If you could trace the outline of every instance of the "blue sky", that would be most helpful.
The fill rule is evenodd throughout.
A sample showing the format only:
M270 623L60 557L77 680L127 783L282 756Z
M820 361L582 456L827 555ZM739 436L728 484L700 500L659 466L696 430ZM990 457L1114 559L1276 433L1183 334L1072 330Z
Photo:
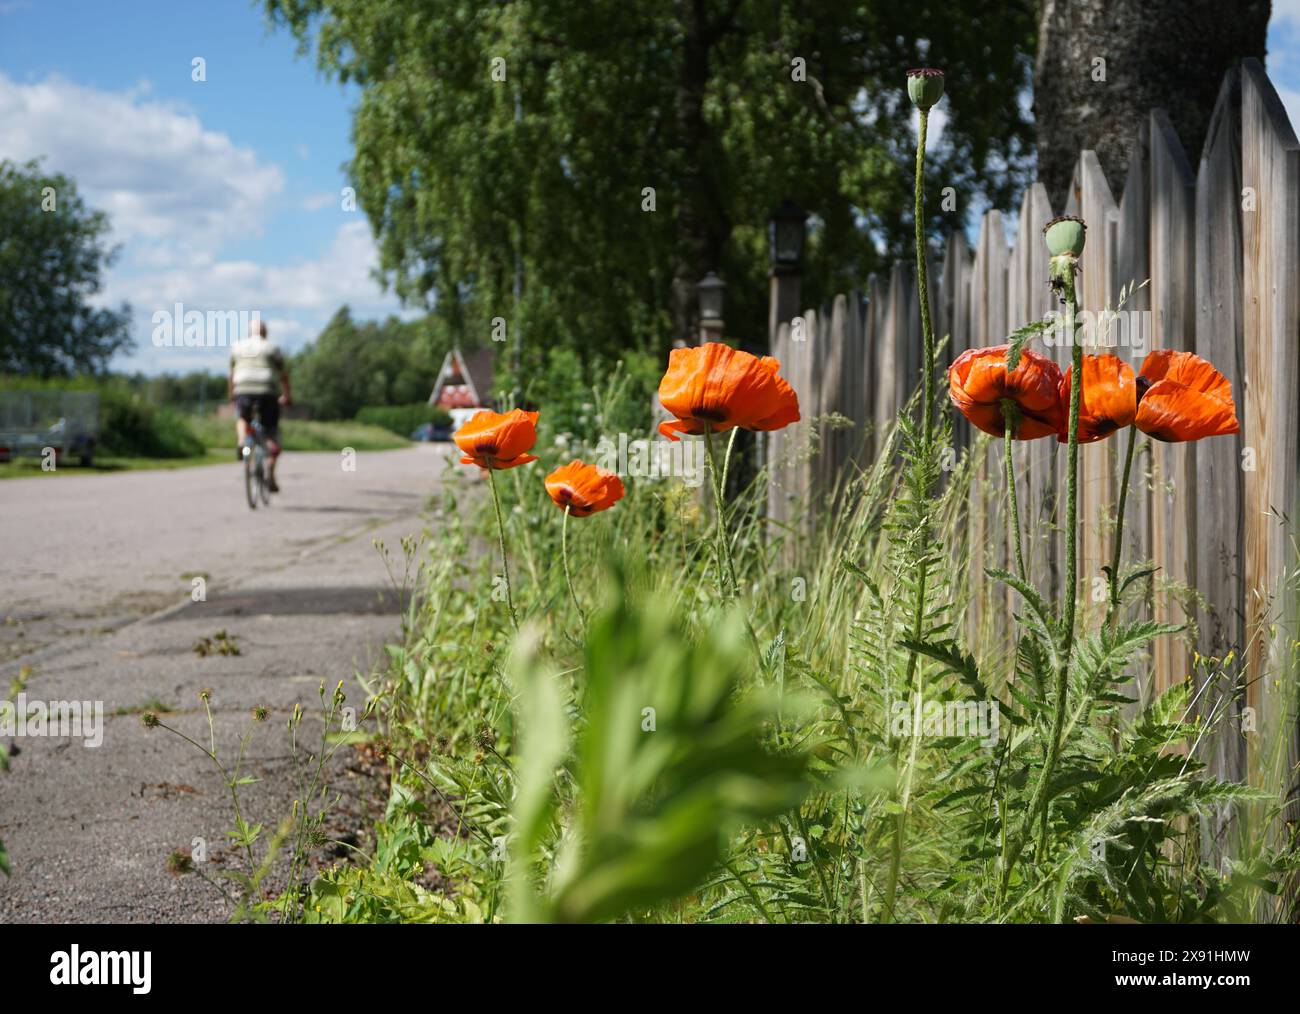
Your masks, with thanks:
M206 350L154 348L152 313L161 308L258 310L288 350L310 341L341 303L348 302L360 317L398 312L400 303L369 277L375 262L373 239L362 212L342 210L351 115L358 93L320 76L311 57L300 57L288 32L268 29L259 5L237 0L0 0L0 157L22 160L44 155L46 166L69 173L90 203L109 211L122 252L107 281L107 301L129 300L135 310L136 350L113 364L118 368L158 371L221 367L225 354ZM206 61L204 81L192 80L193 58Z
M370 277L376 262L373 239L363 213L341 208L353 105L358 93L321 77L311 56L300 57L288 32L268 29L259 3L230 0L0 0L0 158L46 157L46 166L71 174L89 203L109 211L122 254L107 278L106 301L128 300L134 308L136 349L113 365L152 372L223 367L221 351L154 348L151 315L180 301L186 309L258 310L287 350L312 339L340 304L348 303L360 318L399 312L399 302ZM1300 124L1300 0L1275 0L1267 67L1295 123ZM192 81L192 59L204 58L206 81Z

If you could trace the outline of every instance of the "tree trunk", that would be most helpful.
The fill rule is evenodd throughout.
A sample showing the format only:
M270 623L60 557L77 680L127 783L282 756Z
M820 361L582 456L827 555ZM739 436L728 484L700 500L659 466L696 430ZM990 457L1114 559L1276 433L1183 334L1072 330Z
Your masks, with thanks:
M1034 93L1039 174L1058 212L1063 206L1080 149L1095 149L1112 187L1122 183L1141 119L1157 106L1166 110L1194 166L1197 162L1224 73L1244 56L1265 56L1267 26L1272 9L1268 0L1042 0Z

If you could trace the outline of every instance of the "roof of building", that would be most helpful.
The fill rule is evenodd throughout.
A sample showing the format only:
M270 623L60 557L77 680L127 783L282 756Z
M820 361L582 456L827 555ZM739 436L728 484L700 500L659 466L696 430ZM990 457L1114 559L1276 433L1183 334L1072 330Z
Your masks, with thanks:
M454 393L447 400L457 402L456 407L468 407L476 405L487 405L491 398L493 389L495 349L490 346L482 346L463 353L458 346L447 353L429 399L430 404L435 405L441 403L445 387L464 385L467 391Z

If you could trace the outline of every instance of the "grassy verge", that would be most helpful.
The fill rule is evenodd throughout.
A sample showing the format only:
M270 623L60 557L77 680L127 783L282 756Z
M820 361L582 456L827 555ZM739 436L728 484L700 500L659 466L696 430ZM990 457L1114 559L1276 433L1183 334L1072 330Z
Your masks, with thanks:
M207 417L187 419L187 423L206 448L204 453L192 456L159 458L136 456L97 455L92 466L83 468L75 458L64 460L54 472L42 471L40 458L19 458L7 463L0 463L0 479L53 475L79 475L127 471L183 468L223 463L232 460L230 452L234 445L234 421ZM324 422L304 420L288 420L281 425L283 448L289 452L336 452L348 446L358 451L374 451L396 449L411 446L409 441L378 426L353 422Z
M153 458L118 456L96 456L93 465L86 467L73 458L59 464L58 468L50 472L42 471L40 458L24 457L0 464L0 480L52 475L66 476L149 470L169 470L217 464L232 460L231 455L220 453L213 448L200 455L181 458Z
M310 420L283 420L280 427L282 447L287 451L338 451L348 446L358 451L370 451L394 449L410 446L410 441L379 426L349 421L329 422ZM234 447L234 420L208 416L189 420L192 429L208 448L224 449Z

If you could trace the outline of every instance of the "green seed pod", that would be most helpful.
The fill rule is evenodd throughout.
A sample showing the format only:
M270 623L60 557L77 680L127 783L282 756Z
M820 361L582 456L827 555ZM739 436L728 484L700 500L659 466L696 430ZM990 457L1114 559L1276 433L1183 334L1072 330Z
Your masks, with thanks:
M918 108L926 110L937 104L944 94L944 74L942 70L931 68L916 68L907 71L907 85L909 97Z
M1043 229L1047 246L1052 256L1069 255L1077 258L1083 253L1086 237L1086 224L1083 219L1073 216L1061 216L1050 221Z

